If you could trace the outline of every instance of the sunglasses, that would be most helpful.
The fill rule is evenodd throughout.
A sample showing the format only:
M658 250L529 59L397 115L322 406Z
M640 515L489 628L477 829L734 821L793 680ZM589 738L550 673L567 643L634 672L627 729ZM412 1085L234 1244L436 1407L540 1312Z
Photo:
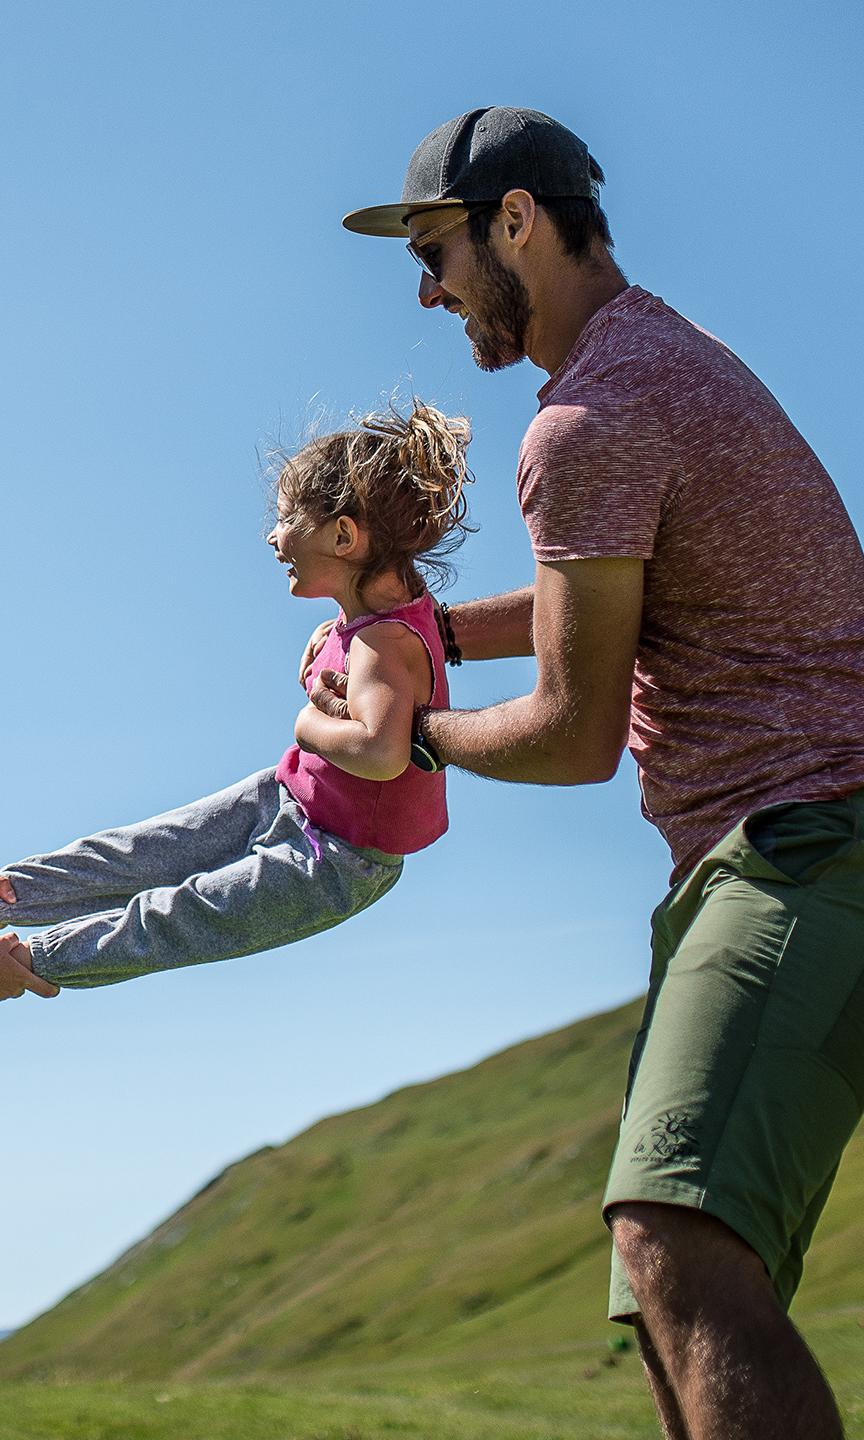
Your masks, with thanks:
M409 242L406 246L407 251L426 274L439 284L441 280L441 268L440 257L436 254L430 255L426 253L426 247L438 240L445 234L463 224L469 219L471 214L490 208L499 208L499 202L483 202L461 212L458 217L426 233L416 242Z

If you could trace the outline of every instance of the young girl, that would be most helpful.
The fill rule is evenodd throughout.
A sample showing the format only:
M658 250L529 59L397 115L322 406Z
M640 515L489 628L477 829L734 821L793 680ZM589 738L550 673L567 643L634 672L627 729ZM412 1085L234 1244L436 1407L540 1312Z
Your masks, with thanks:
M309 694L324 667L347 674L347 718L336 718L307 703L295 723L295 742L276 766L182 809L74 842L64 849L6 866L0 876L0 924L50 925L23 944L15 934L0 935L0 1000L31 990L46 997L60 986L96 986L158 971L264 951L332 927L382 897L400 877L404 855L433 843L447 828L443 773L426 773L409 763L414 707L448 705L442 620L419 571L446 568L440 557L464 539L467 422L417 403L409 416L368 416L355 431L332 434L306 445L278 476L278 521L267 538L295 596L333 598L342 611L306 653L301 680Z

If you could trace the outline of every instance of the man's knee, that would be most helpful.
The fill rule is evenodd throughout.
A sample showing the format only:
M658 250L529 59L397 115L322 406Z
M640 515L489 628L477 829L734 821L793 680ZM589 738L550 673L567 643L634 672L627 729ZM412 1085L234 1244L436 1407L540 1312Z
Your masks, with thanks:
M737 1282L733 1288L771 1288L763 1262L753 1249L722 1221L693 1208L652 1202L629 1202L614 1206L610 1220L615 1245L637 1300L642 1301L647 1291L668 1293L691 1289L704 1293L712 1281Z

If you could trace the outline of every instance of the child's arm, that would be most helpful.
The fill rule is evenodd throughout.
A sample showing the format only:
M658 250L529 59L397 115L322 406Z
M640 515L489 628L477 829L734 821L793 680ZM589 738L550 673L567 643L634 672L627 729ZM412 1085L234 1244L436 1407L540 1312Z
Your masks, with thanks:
M426 648L418 636L399 623L387 622L366 627L351 642L347 694L349 719L336 719L323 713L310 703L299 713L294 735L301 748L323 757L354 776L374 780L390 780L401 774L409 764L414 708L429 701L431 694L431 668Z

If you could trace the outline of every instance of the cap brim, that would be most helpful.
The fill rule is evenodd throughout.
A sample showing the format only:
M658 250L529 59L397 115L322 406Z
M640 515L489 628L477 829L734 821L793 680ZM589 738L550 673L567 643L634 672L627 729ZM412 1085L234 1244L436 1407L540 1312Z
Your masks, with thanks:
M406 202L365 208L351 212L343 218L342 225L351 232L382 237L406 239L408 220L412 214L433 210L461 207L464 202L454 199Z

